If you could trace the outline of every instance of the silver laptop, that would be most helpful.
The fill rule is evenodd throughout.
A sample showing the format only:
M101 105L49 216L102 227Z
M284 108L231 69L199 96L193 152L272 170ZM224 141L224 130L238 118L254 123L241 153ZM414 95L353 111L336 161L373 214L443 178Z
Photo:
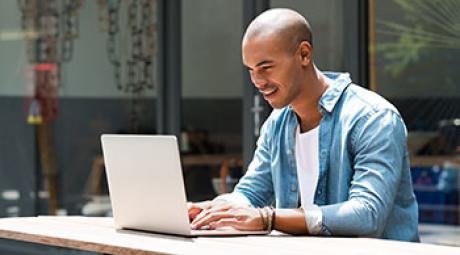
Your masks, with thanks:
M210 235L235 235L266 234L266 231L239 231L234 229L200 230L191 230L186 202L186 197L177 141L175 136L129 135L113 135L103 134L101 139L114 220L117 229L131 229L187 236Z

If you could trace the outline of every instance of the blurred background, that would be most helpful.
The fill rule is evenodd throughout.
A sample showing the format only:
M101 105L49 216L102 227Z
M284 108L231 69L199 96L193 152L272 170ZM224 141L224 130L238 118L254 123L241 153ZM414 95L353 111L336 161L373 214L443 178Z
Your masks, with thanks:
M286 7L299 11L311 22L314 35L314 59L320 70L349 71L354 82L379 93L393 103L401 112L409 131L408 141L415 193L419 204L422 241L460 246L460 84L460 11L460 1L454 0L321 0L191 0L187 1L171 0L76 0L9 0L0 3L0 217L32 216L45 214L102 216L111 214L99 136L104 133L129 134L174 134L179 138L187 197L192 201L211 199L217 194L230 191L243 173L252 156L261 125L271 110L251 85L247 72L242 65L240 43L245 28L256 15L269 8Z

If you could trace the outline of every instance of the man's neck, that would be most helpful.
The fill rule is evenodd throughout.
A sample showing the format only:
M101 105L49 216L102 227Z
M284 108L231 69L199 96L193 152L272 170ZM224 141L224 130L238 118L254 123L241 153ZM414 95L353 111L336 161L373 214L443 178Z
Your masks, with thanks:
M311 78L305 82L309 82L309 85L304 87L309 88L308 91L304 91L303 96L299 97L297 101L291 104L292 107L297 116L300 127L301 134L302 133L306 132L318 126L321 120L322 116L318 109L319 100L328 87L327 79L320 71L313 67L312 75L307 75Z

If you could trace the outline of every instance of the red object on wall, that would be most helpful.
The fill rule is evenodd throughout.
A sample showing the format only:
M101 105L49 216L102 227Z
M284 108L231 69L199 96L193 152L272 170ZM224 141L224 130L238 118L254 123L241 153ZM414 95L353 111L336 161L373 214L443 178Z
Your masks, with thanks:
M35 74L34 81L34 89L33 96L27 101L26 106L28 117L28 122L31 124L40 124L43 122L51 121L57 118L58 112L58 103L59 73L59 66L54 63L39 63L34 65L33 69ZM32 121L34 120L40 120L38 121Z

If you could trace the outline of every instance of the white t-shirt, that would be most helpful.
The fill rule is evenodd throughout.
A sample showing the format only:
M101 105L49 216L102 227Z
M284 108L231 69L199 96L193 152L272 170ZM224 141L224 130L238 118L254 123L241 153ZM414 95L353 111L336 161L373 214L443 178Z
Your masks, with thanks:
M310 234L315 234L319 232L321 227L322 215L321 210L314 203L314 198L319 176L319 158L318 154L319 148L319 126L304 133L300 133L299 125L296 130L296 145L295 150L296 154L297 172L301 202L301 207L305 212L307 226Z

